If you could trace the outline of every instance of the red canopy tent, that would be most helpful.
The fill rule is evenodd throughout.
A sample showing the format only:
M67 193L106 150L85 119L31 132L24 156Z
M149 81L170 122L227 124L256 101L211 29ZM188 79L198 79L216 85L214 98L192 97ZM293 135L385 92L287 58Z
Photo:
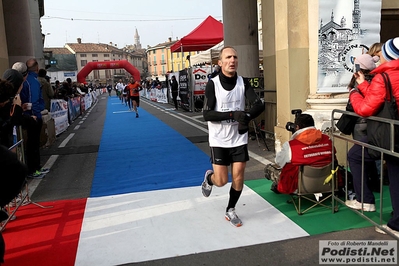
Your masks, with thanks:
M199 51L203 51L208 49L219 43L224 40L223 29L223 24L219 21L215 19L211 16L208 16L203 22L187 35L182 38L170 47L171 52L182 52Z

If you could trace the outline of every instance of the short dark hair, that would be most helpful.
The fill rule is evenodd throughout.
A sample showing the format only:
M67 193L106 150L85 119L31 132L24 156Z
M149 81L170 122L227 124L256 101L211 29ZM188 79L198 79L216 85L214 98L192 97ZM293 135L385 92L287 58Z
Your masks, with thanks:
M3 102L10 99L12 96L13 98L15 94L14 87L12 83L6 80L0 79L0 102Z
M296 124L299 128L300 129L307 127L313 126L315 125L314 120L312 116L308 114L301 114L295 118L295 126Z
M46 77L47 71L44 69L39 69L38 73L38 77Z

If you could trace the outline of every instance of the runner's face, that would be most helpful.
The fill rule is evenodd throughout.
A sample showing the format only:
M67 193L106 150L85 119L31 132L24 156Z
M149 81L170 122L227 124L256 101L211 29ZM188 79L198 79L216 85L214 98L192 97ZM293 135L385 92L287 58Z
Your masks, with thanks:
M238 66L238 59L237 54L235 50L231 48L227 48L223 50L221 58L218 62L218 64L221 68L222 73L227 76L230 77L234 76L237 70Z

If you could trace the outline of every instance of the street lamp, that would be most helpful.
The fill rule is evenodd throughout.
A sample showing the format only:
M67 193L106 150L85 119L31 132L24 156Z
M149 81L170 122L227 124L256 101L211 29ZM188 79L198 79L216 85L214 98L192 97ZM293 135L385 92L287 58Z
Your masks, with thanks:
M46 36L51 35L51 33L45 33L47 34L42 34L44 41L44 45L46 48Z

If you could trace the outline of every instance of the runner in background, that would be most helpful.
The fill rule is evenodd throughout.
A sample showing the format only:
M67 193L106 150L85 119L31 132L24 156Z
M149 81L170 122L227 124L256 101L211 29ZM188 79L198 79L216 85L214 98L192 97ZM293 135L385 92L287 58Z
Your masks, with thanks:
M131 77L129 83L126 87L127 88L129 108L130 108L130 100L132 103L132 108L133 110L136 114L136 118L138 118L139 117L138 110L140 98L139 92L142 88L139 82L137 81L135 81L134 77Z

